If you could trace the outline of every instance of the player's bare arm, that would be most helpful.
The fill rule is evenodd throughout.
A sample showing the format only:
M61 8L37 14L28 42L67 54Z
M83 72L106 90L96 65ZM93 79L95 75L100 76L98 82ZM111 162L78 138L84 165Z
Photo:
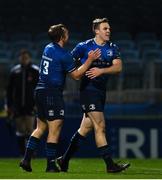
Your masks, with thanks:
M71 77L77 80L79 80L82 76L87 70L90 66L93 61L97 59L101 56L101 50L97 48L97 49L93 51L92 49L88 54L88 57L84 64L74 71L69 75L73 76Z
M122 63L121 59L114 59L113 62L112 66L105 68L98 68L96 67L92 68L86 72L86 75L91 79L92 79L99 76L103 74L117 74L121 72L122 70Z

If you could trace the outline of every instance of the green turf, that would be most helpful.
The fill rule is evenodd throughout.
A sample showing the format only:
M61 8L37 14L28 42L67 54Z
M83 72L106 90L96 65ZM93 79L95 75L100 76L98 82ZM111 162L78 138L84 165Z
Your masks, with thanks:
M100 159L72 159L70 163L69 173L45 173L46 160L44 159L35 159L32 161L32 165L33 171L32 173L25 172L18 167L18 166L20 159L0 159L0 179L6 178L11 179L15 178L16 179L36 179L40 178L45 179L95 179L136 179L140 178L145 179L161 179L162 177L162 159L153 160L149 159L145 160L131 159L122 160L128 163L128 160L131 164L131 166L127 171L120 173L113 174L107 173L105 171L105 167L103 161Z

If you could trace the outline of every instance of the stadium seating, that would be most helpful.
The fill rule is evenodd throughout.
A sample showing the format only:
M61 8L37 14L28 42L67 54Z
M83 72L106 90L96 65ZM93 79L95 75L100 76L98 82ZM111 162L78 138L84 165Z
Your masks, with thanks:
M157 40L157 38L156 33L152 32L141 32L137 34L136 35L135 39L138 43L139 41L148 40Z
M9 45L8 43L4 41L0 41L0 51L7 51L7 49Z
M47 41L48 39L48 37L47 32L41 32L37 34L36 34L33 39L34 39L35 43L43 41Z
M0 63L9 63L9 62L11 58L11 53L6 51L1 51L0 49Z
M29 42L32 41L32 35L31 34L26 32L27 33L18 32L20 33L16 33L10 37L10 41L14 41L12 42L19 41L25 41Z
M160 50L160 41L156 40L141 40L143 41L139 41L137 44L138 49L140 50L140 54L144 53L143 52L148 50L148 51L152 50L150 51L155 50Z
M128 32L117 32L115 33L116 32L112 33L112 38L110 38L114 41L127 40L132 40L132 35Z
M123 89L142 89L143 87L144 82L143 81L144 73L142 63L138 61L124 61L123 68Z
M130 50L135 49L135 45L134 41L130 40L116 40L115 42L118 47L119 45L119 47L121 51L124 50Z
M157 70L155 74L156 79L155 84L156 87L160 87L160 81L162 74L160 73L161 69L162 53L160 49L161 45L159 40L152 34L152 40L148 39L143 40L139 41L134 40L130 34L126 32L119 32L113 34L118 40L114 41L120 49L123 62L123 71L122 75L118 76L112 76L109 78L109 82L107 86L109 90L113 91L121 89L140 89L144 88L149 87L148 82L144 82L150 70L149 67L149 62L146 68L145 62L151 61L155 61L154 65ZM36 64L39 64L41 57L43 49L49 42L48 37L46 32L41 32L34 36L29 33L25 33L15 34L13 37L7 36L8 40L0 40L0 63L8 63L13 64L17 63L19 50L23 48L27 48L31 53L33 60ZM65 47L69 50L73 49L78 42L82 41L83 35L79 33L71 34L69 42ZM73 93L79 87L74 85L76 84L68 78L67 80L70 85L71 83L70 87L73 88ZM142 37L146 37L150 36L151 37L150 33L143 35L138 35L139 39ZM70 91L68 88L66 92ZM2 32L1 36L4 34ZM145 71L147 73L142 73ZM154 41L153 39L154 36Z
M147 49L143 51L142 54L142 59L145 61L152 60L150 61L157 59L161 59L162 61L162 54L161 50L155 49Z
M139 55L139 51L134 49L135 50L131 49L124 49L126 50L121 50L121 56L123 60L123 61L128 62L139 61L140 56Z

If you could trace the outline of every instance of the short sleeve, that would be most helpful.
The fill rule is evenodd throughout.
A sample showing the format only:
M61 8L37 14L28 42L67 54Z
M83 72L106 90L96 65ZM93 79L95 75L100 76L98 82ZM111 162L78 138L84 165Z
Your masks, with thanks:
M75 65L75 61L71 54L70 53L66 53L66 54L63 59L62 62L63 69L67 72L69 72L69 73L75 70L76 69Z
M84 51L83 50L84 46L83 48L83 43L79 43L71 52L72 55L75 60L77 60L83 57L84 56L84 52L83 54Z
M121 55L119 49L119 47L115 44L113 44L113 49L114 55L113 59L121 59Z

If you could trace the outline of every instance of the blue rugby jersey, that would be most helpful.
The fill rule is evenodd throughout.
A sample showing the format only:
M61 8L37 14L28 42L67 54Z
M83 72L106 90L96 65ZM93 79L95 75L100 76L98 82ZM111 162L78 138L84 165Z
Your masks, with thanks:
M76 61L78 61L79 60L82 65L86 60L88 57L88 55L89 51L94 50L98 47L101 51L101 57L93 62L90 67L89 69L93 67L103 68L111 66L114 59L120 58L120 53L118 47L113 43L109 41L104 45L103 46L97 45L93 38L84 42L79 43L72 51L72 54ZM93 79L89 79L88 77L84 75L81 80L80 90L86 90L84 89L91 90L101 90L105 91L106 89L106 85L108 78L108 74L103 74L105 75L102 75Z
M69 53L64 49L57 44L55 43L49 43L45 48L42 57L40 65L39 77L39 81L37 85L36 89L53 88L59 88L63 90L64 85L67 72L71 72L75 70L75 64L73 58L70 53Z

